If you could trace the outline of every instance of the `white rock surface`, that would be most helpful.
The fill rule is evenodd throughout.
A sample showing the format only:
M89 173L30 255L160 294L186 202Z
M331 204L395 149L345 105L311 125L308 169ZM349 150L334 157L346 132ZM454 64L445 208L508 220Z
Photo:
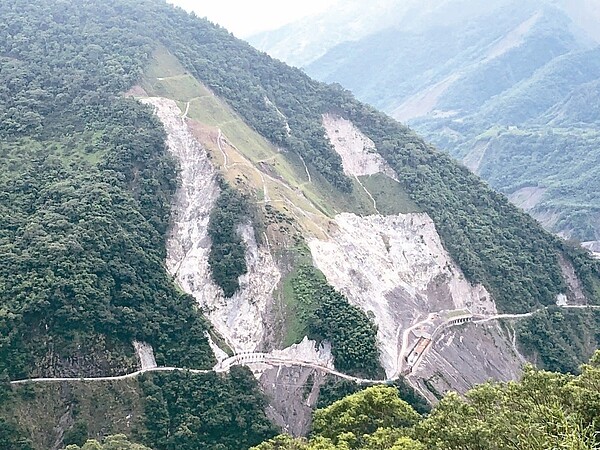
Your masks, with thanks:
M495 305L483 287L470 285L444 249L431 219L425 214L359 217L353 214L342 214L335 217L328 241L313 239L309 243L315 264L326 276L330 284L346 295L351 303L373 314L377 324L382 363L389 377L398 371L400 333L432 312L468 307L474 313L495 314ZM252 226L246 223L238 230L247 248L246 255L248 273L240 278L240 289L231 299L225 299L221 289L212 282L208 262L210 243L207 230L210 212L219 194L215 171L204 148L194 138L174 101L161 98L146 98L141 101L153 105L167 132L169 150L181 165L180 182L173 207L173 223L167 239L167 268L184 291L194 296L213 325L236 353L257 351L264 342L269 321L268 312L273 300L273 293L281 279L281 275L267 247L258 245ZM381 172L395 179L395 173L376 152L373 143L348 121L332 116L324 116L324 124L335 148L342 156L346 173L356 177ZM271 353L333 367L330 346L317 347L306 338L301 343L282 350L275 350ZM457 369L477 367L476 360L467 355L467 361L458 360ZM469 379L484 381L489 371L484 370L470 375ZM487 338L484 332L470 336L478 345ZM225 356L212 344L218 358ZM288 375L296 372L286 369Z
M558 294L556 298L556 305L559 306L567 306L568 304L568 300L566 295L564 294Z
M133 343L140 365L140 369L145 370L155 368L157 367L157 365L153 351L153 347L149 344L145 342L134 341Z
M378 173L383 173L396 180L396 175L392 168L387 164L383 158L376 150L375 145L372 140L363 134L351 121L332 114L323 114L323 125L326 131L326 134L335 150L341 157L345 175L356 176L372 175Z
M597 259L600 259L600 241L592 241L588 242L585 242L581 244L583 248L587 249L591 252L593 257Z
M208 261L210 242L208 235L208 224L210 212L219 194L215 170L205 150L193 136L182 117L182 112L174 101L162 98L144 98L143 102L155 106L155 112L163 124L168 136L167 143L170 153L178 160L180 167L180 186L177 190L173 207L173 223L167 239L167 269L175 278L184 291L194 296L208 318L234 351L238 352L255 350L261 343L265 333L265 316L266 306L279 279L280 275L268 250L257 246L251 225L245 225L239 229L247 247L246 258L248 273L240 278L241 289L230 299L225 299L221 289L212 282Z
M229 355L216 344L209 333L205 331L205 335L214 354L216 358L218 363L219 363L229 357Z
M443 247L432 220L425 214L409 214L390 216L374 216L362 217L346 213L335 217L337 228L332 232L330 241L313 240L309 242L315 265L324 273L330 283L347 297L351 303L374 315L378 328L378 336L383 366L388 376L394 375L398 369L399 334L412 323L432 312L468 307L474 313L496 313L496 307L484 287L470 285Z
M312 362L329 368L334 369L333 358L331 351L331 346L329 342L324 342L319 345L314 341L305 337L299 344L295 344L282 350L274 350L269 353L274 357L279 357L292 360Z
M226 299L221 295L210 304L205 306L205 310L210 320L220 333L227 338L236 353L256 350L262 342L265 335L265 325L268 321L266 314L268 304L272 299L272 295L281 277L280 273L270 253L266 247L259 247L256 242L253 227L249 224L245 224L238 229L246 246L246 261L248 272L240 277L240 288L232 298Z
M558 295L563 295L567 299L564 303L561 298L560 301L564 304L561 306L568 305L584 305L588 303L584 292L584 288L575 271L575 269L570 261L561 255L559 258L559 264L562 274L567 286L567 293ZM559 299L557 297L557 306L559 303Z

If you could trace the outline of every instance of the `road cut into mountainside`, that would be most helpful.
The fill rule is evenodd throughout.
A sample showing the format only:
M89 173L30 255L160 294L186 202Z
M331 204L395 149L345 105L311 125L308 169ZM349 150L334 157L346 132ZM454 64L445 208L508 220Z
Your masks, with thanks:
M360 308L373 318L377 326L381 362L389 379L405 373L426 375L436 370L434 361L426 357L431 351L435 352L444 327L434 333L436 321L450 311L467 310L475 316L489 316L497 314L495 303L483 286L470 284L443 246L441 239L431 218L425 213L361 216L349 213L335 215L327 238L308 240L314 263L325 275L329 283L345 295L352 304ZM501 380L513 379L519 375L523 358L515 352L510 336L494 324L483 324L479 326L464 326L469 337L444 342L451 349L438 355L448 367L463 367L465 374L451 382L451 387L464 392L464 384L471 385L494 377ZM322 120L328 138L341 158L345 173L350 176L363 177L379 173L397 181L397 175L378 153L374 143L350 121L332 114L325 114ZM492 361L493 368L480 362L481 354ZM424 350L415 355L414 348Z

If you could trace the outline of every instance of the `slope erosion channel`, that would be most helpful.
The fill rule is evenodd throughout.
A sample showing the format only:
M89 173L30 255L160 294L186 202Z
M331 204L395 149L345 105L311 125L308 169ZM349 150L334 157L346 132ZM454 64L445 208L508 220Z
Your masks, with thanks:
M216 170L206 146L217 148L211 157L224 160L220 168L225 176L234 168L242 168L258 181L257 191L266 190L265 179L274 187L271 192L286 201L288 209L298 221L296 228L308 243L314 264L326 277L329 283L373 319L377 326L380 358L388 380L405 376L413 386L431 401L447 390L463 391L488 379L509 380L519 377L524 359L519 353L512 336L494 320L473 322L474 318L498 316L494 301L483 286L470 284L444 248L431 217L424 213L381 214L376 200L382 197L368 189L384 177L387 184L397 184L397 175L378 153L373 142L350 121L332 114L323 115L323 126L327 137L342 160L344 171L373 204L376 214L360 216L350 211L329 215L315 213L315 204L302 191L311 187L310 174L304 162L300 172L308 174L309 183L296 186L285 183L290 179L278 174L276 166L242 156L243 149L224 139L220 128L205 121L195 121L193 108L187 106L185 115L174 100L146 96L142 101L153 106L168 135L168 148L180 165L180 183L174 203L172 225L167 242L167 268L184 291L194 296L216 330L234 353L262 352L269 355L288 355L288 359L309 362L316 367L283 365L278 368L254 362L250 364L271 400L269 416L293 434L306 432L324 372L317 367L334 368L329 345L319 345L305 338L301 343L279 350L271 335L278 322L273 313L278 309L273 295L280 290L286 272L266 237L258 243L252 224L248 222L237 229L246 246L247 274L240 277L240 289L228 300L212 280L208 260L210 241L208 234L209 216L219 194ZM189 127L199 124L214 131L201 137ZM275 204L276 200L266 193L259 204ZM225 354L212 342L217 358L222 362ZM285 151L274 155L285 166ZM304 392L310 377L312 384L311 392ZM218 136L215 144L211 139L212 134Z
M273 294L281 279L281 274L267 246L257 243L252 225L248 222L237 229L245 244L247 273L239 278L240 288L232 298L225 298L222 289L213 282L208 261L210 242L208 234L208 224L211 211L219 194L216 171L206 150L193 135L181 110L173 100L159 97L147 97L139 99L144 103L152 105L167 134L167 147L180 165L179 184L173 207L172 225L167 238L167 269L182 289L194 297L209 320L234 353L255 352L263 350L266 344L267 330L273 320L267 315L273 305ZM307 365L300 367L282 367L274 370L271 365L252 365L256 375L265 380L262 384L270 395L271 405L269 411L271 418L294 434L300 434L306 431L310 420L311 408L316 402L319 383L315 383L311 396L312 402L305 403L302 395L303 387L310 375L318 370ZM273 356L300 360L333 369L330 345L319 345L306 339L301 343L282 350L274 350ZM226 355L212 342L217 358L222 361ZM295 390L288 386L298 386Z

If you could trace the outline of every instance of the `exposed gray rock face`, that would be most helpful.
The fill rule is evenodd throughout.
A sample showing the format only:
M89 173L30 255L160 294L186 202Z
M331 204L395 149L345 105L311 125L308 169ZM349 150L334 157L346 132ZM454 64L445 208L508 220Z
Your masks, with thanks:
M323 125L326 131L326 134L336 151L342 159L343 168L346 175L358 177L358 176L371 175L378 173L382 173L395 180L397 179L394 170L388 165L380 154L376 150L375 145L372 140L365 135L349 120L330 114L325 114L323 117Z
M372 315L377 324L382 363L389 377L397 377L402 368L405 331L434 312L468 308L472 313L487 315L496 313L495 304L484 287L470 285L443 246L432 221L427 214L376 215L365 217L346 213L336 216L328 230L328 238L308 238L315 265L325 274L330 284L347 296L350 302ZM247 274L240 277L240 290L231 298L225 299L221 290L211 279L208 258L210 247L208 224L210 213L219 194L215 170L205 150L192 135L176 102L161 98L144 98L144 102L153 105L167 132L169 150L180 164L180 183L173 208L173 222L167 241L167 268L184 290L194 296L213 325L235 352L250 352L264 349L270 343L269 335L274 319L268 315L273 309L273 294L281 279L281 274L267 245L259 244L250 223L240 226L238 231L246 246ZM459 327L436 335L431 352L424 358L413 377L414 384L421 389L423 378L435 389L444 390L448 388L464 391L473 384L490 378L511 379L519 374L521 359L509 337L495 324ZM294 434L305 432L310 422L310 408L315 403L321 376L315 369L284 367L274 368L264 367L255 371L270 399L270 416ZM397 176L376 151L374 144L349 121L326 114L323 124L334 147L341 155L346 174L356 177L382 172L394 180ZM332 367L331 349L327 346L318 347L306 338L302 343L283 350L272 350L272 354ZM434 376L440 370L448 375L437 381ZM225 356L214 346L216 356Z
M173 208L173 223L167 239L167 267L184 291L194 296L211 322L235 352L256 350L261 344L265 333L265 311L280 277L279 272L268 250L257 245L251 224L242 225L239 231L247 248L246 257L248 273L240 278L240 290L230 299L224 298L222 290L212 281L208 260L210 245L208 234L208 224L210 213L219 194L215 169L209 159L206 151L193 136L182 116L182 112L174 101L162 98L144 98L143 103L152 104L168 135L167 144L170 152L180 164L180 186L177 191Z
M582 247L583 247L591 252L593 257L597 259L600 259L600 241L589 241L591 242L586 242L582 243Z
M306 435L310 430L312 413L318 399L319 389L324 381L324 374L316 370L299 367L282 367L265 371L260 379L260 383L269 398L269 407L266 415L285 432L295 436Z
M436 401L435 393L439 395L450 390L464 392L475 385L489 380L502 381L511 381L519 378L522 371L522 366L525 361L518 351L513 336L509 336L507 332L498 322L490 322L485 324L467 324L447 329L435 340L431 349L424 358L422 363L411 376L410 379L420 392L431 401Z
M587 304L587 299L584 293L584 290L580 280L577 276L574 268L570 261L563 257L560 256L559 263L564 280L565 279L567 286L567 293L565 294L559 295L560 299L557 299L557 304L582 305ZM566 303L562 298L563 296L566 300Z
M470 284L445 249L433 222L427 214L404 214L389 216L376 215L364 217L346 213L336 216L327 240L311 239L309 243L315 265L324 273L330 284L347 296L349 301L373 316L378 329L378 340L382 364L389 379L398 376L406 366L404 360L413 341L409 329L416 327L433 313L452 310L469 310L472 314L493 315L497 313L495 302L483 286ZM493 324L472 325L449 329L435 336L430 350L410 378L418 389L431 400L436 399L421 380L426 379L431 389L441 392L451 389L463 392L473 385L491 378L506 380L518 378L523 360L511 339L504 330ZM378 153L373 142L350 121L327 113L322 120L328 137L337 153L341 156L345 174L356 177L382 173L396 180L397 176ZM435 374L449 374L444 378Z
M224 298L222 291L212 280L208 263L210 244L208 233L208 224L211 211L219 194L215 170L206 152L189 130L181 110L174 101L163 98L142 98L142 102L153 105L167 133L167 144L170 152L177 160L180 166L180 184L175 196L172 225L167 240L167 269L184 291L194 296L210 321L235 353L259 350L265 343L268 328L273 319L268 317L273 298L273 293L280 281L281 274L268 248L257 243L253 227L250 223L240 226L238 231L246 247L247 274L240 277L240 289L229 299ZM321 376L318 371L308 368L272 368L266 367L255 372L270 399L269 415L278 423L294 434L306 433L310 424L311 408L316 401ZM273 354L333 367L331 348L327 345L317 347L315 342L306 339L301 343L282 350L273 350ZM211 346L218 360L224 359L227 355L210 339ZM312 390L305 394L304 386L310 376L314 383Z
M318 370L302 367L289 367L281 366L277 368L269 368L261 373L260 382L271 401L267 413L270 418L286 432L296 436L306 435L310 428L312 413L318 399L319 389L324 380L325 374ZM334 368L330 343L325 343L316 347L315 342L306 338L299 344L293 345L283 350L274 350L270 353L274 356L305 361L311 361L327 367Z
M339 214L335 220L336 228L328 241L313 240L309 242L315 265L325 274L330 284L347 296L351 303L372 314L378 327L378 337L381 354L381 361L388 377L396 376L400 368L399 354L400 336L404 329L433 312L445 310L468 308L475 313L492 314L497 311L484 286L471 286L443 247L432 220L425 214L410 214L391 216L377 216L360 217L353 214Z
M153 348L150 344L143 342L134 341L133 343L138 359L141 370L145 370L155 368L157 367L157 365L153 351Z

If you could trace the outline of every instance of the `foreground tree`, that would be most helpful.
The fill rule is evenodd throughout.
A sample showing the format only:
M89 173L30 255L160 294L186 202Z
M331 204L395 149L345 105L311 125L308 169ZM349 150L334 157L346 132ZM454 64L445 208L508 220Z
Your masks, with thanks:
M365 441L365 436L372 434L381 429L393 429L400 433L416 424L422 418L409 404L399 398L397 389L385 386L375 386L358 393L349 396L321 410L317 410L314 415L313 428L315 434L329 439L336 444L345 443L350 449L361 448Z
M143 445L131 442L128 437L122 434L117 434L119 435L110 436L105 439L103 444L94 439L87 441L83 446L73 445L68 445L64 450L153 450Z
M588 364L581 367L578 376L538 370L530 366L526 367L520 382L486 383L471 390L462 397L455 393L448 393L426 418L422 418L407 404L398 397L398 391L389 387L373 387L346 397L321 410L315 411L312 437L308 440L280 436L258 446L253 450L549 450L600 450L600 350Z

